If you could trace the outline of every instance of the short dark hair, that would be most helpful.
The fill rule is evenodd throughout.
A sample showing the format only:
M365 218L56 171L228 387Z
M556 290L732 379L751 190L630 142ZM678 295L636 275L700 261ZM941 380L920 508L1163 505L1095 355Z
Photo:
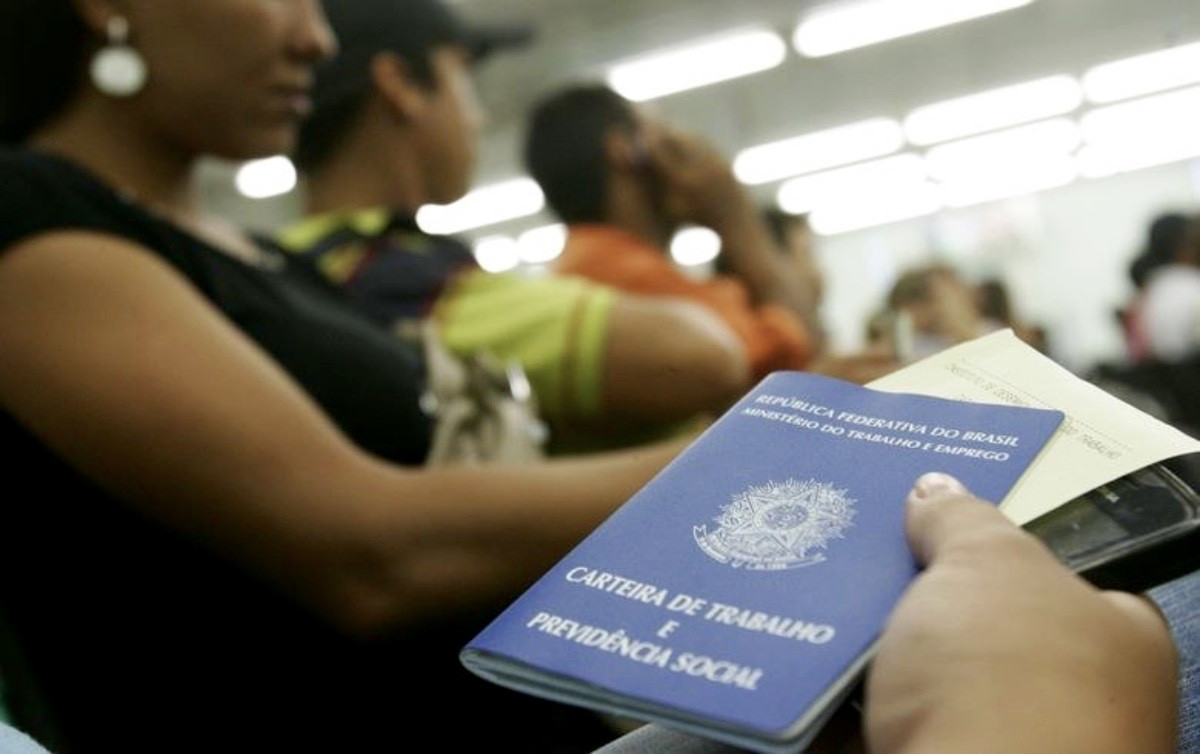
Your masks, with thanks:
M1012 303L1008 287L1002 279L992 277L979 282L976 287L978 294L978 307L980 314L1002 323L1010 323L1014 321Z
M1151 273L1160 267L1173 262L1180 244L1185 242L1188 237L1191 218L1182 212L1163 212L1153 218L1146 230L1145 246L1139 255L1130 263L1128 271L1130 279L1136 287L1140 288L1145 285Z
M537 102L531 110L524 145L524 157L527 170L541 188L551 209L566 223L598 222L604 219L608 186L605 138L612 128L621 128L633 131L637 124L636 115L630 102L606 86L598 84L576 84L552 93Z
M4 0L0 5L0 143L13 144L21 143L63 111L80 86L87 58L93 47L92 36L70 0Z
M809 228L809 221L806 213L798 214L788 212L775 205L769 205L762 210L763 218L777 243L782 246L787 244L789 230L796 227Z
M902 273L893 283L887 297L887 306L894 310L899 310L910 304L926 301L930 295L932 282L934 278L940 275L950 275L958 278L958 274L950 264L937 261L911 268Z

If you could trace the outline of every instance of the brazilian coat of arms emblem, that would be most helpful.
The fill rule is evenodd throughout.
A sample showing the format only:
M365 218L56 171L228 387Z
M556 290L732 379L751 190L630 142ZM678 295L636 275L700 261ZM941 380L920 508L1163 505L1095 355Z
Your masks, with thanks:
M700 549L715 560L733 567L754 570L779 570L809 566L826 560L823 552L831 540L838 539L853 524L855 500L849 497L846 490L820 481L789 479L781 483L773 482L751 487L735 495L714 519L717 527L710 532L705 524L693 527L693 536Z

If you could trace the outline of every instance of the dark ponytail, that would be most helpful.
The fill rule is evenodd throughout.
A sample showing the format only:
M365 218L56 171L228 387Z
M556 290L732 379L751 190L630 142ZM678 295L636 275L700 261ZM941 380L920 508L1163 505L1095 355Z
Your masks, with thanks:
M71 0L0 0L0 144L21 144L61 112L74 95L81 80L89 48L89 33Z

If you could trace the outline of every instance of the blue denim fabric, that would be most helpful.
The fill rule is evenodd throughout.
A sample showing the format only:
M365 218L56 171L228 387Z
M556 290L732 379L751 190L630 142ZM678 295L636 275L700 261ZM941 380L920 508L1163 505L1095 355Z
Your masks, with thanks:
M1183 754L1200 754L1200 571L1154 588L1147 593L1164 612L1168 619L1180 654L1180 708L1178 753Z
M49 752L23 733L5 724L0 723L0 754L49 754Z
M739 754L742 750L687 734L671 730L655 725L645 725L596 750L593 754Z

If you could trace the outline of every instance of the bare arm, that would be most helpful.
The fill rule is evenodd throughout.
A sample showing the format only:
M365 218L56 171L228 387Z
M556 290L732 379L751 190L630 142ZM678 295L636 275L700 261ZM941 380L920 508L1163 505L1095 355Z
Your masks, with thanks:
M651 152L658 170L665 178L672 212L685 220L711 228L721 237L722 251L732 271L745 282L757 303L774 303L789 309L813 329L819 292L815 278L802 276L795 266L787 264L784 254L775 241L758 208L734 176L728 160L699 136L667 127L660 127L653 135Z
M721 412L749 388L750 372L744 349L737 337L720 318L704 307L687 301L664 297L647 297L624 294L618 298L612 312L606 346L601 418L618 422L631 419L639 421L679 421L702 413Z
M513 596L642 485L681 448L676 443L630 453L510 469L424 470L396 468L359 451L273 361L222 317L175 271L131 244L93 233L57 233L34 238L7 251L0 267L0 403L40 439L104 488L165 524L188 533L270 579L349 632L368 633L455 606Z

